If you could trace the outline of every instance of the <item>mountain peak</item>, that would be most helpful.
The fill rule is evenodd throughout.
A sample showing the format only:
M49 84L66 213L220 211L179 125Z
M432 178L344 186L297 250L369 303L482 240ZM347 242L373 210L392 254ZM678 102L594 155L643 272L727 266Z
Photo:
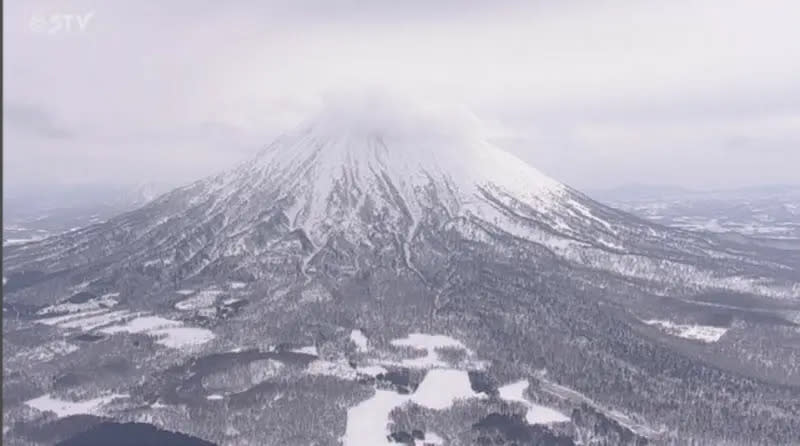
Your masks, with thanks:
M337 223L359 213L365 203L376 212L388 210L411 227L434 200L450 204L448 210L455 215L467 212L485 214L488 204L482 192L487 188L529 203L547 203L565 187L535 169L513 155L491 144L483 134L480 121L468 113L447 108L426 106L374 96L332 101L317 115L278 139L258 155L257 160L242 167L234 176L244 182L263 184L266 190L281 190L281 202L290 203L286 212L293 225L304 228L316 242L324 239L319 222L330 221Z
M455 142L467 140L484 139L483 124L471 113L463 108L420 102L383 93L365 93L329 96L318 113L304 123L300 128L311 129L319 135L333 138L347 136L354 138L378 138L388 142L422 143L429 142Z
M300 165L305 170L325 171L332 181L337 181L349 171L358 180L373 174L387 175L404 183L428 182L432 180L444 180L457 188L491 184L524 194L561 189L561 185L512 154L491 144L486 136L485 127L479 119L464 109L418 103L385 95L361 94L356 96L338 97L328 100L320 112L277 140L258 155L257 165L272 172L294 170Z

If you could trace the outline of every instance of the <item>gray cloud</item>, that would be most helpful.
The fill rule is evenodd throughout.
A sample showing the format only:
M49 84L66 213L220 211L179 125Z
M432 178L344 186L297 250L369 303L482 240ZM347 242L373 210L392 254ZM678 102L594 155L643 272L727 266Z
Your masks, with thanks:
M7 127L18 128L22 131L46 139L68 139L74 137L73 132L69 130L60 123L49 113L45 109L31 105L17 104L4 104L4 120Z
M4 3L5 41L6 180L17 183L134 182L167 177L185 182L238 162L317 110L329 91L380 88L404 96L467 108L483 119L498 143L559 179L582 188L609 187L629 182L682 184L693 187L717 187L798 181L794 165L800 164L800 62L800 34L793 18L800 14L800 5L790 0L726 0L658 2L522 1L384 1L324 0L223 2L204 0L152 2L81 0L19 0ZM85 29L50 33L30 29L31 18L92 14Z

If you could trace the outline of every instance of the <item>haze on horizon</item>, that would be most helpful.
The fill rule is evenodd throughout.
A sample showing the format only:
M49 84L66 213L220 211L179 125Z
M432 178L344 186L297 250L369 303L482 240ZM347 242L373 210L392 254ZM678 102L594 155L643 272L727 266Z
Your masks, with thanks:
M91 183L187 182L240 162L323 106L331 92L374 90L469 110L480 119L492 140L556 179L582 189L609 188L632 183L661 184L695 188L737 187L783 183L797 184L800 147L800 31L795 22L800 4L789 0L637 2L409 1L279 1L225 3L208 1L134 2L16 0L4 2L4 185L14 190ZM66 15L88 17L84 27L54 30L31 25Z

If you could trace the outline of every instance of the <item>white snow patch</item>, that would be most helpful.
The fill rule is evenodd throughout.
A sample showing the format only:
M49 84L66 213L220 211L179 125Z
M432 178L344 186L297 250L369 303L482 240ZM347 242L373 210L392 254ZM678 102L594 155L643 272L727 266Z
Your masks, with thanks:
M133 319L124 325L120 325L103 328L100 331L107 334L114 334L123 332L134 333L139 333L148 332L159 329L182 326L181 322L176 321L156 316L144 316Z
M224 398L222 395L218 394L211 394L205 397L207 398L205 399L210 400L216 401L220 400L223 400Z
M114 323L125 319L133 315L127 310L119 310L121 311L107 312L88 317L71 320L62 323L58 325L61 328L76 329L80 329L83 331L89 331L93 329Z
M452 369L435 369L429 371L415 392L412 396L413 402L430 409L441 410L451 407L457 400L481 397L485 395L475 393L472 389L467 371Z
M54 412L58 418L74 415L83 414L96 414L101 407L118 398L128 398L128 394L111 394L87 400L79 401L69 401L57 399L48 394L25 402L25 404L34 409L44 412Z
M41 361L47 361L51 360L57 356L62 356L80 350L77 346L69 343L63 340L56 340L41 345L27 351L23 351L18 354L23 358L25 358L26 362Z
M426 432L423 440L417 440L415 446L424 446L431 445L438 446L444 444L444 439L438 435L434 433L430 432Z
M616 234L616 232L612 226L606 221L594 215L590 209L579 202L572 199L566 200L570 206L584 217L588 218L595 221L604 227L605 229L614 234Z
M144 333L155 338L157 343L170 348L179 348L206 343L214 338L214 334L209 330L204 328L190 327L184 327L182 322L171 320L156 316L142 316L132 320L124 325L119 325L102 328L100 331L107 334L126 333Z
M176 293L180 295L191 295L195 293L197 291L190 289L180 289L182 290L177 290Z
M247 283L243 282L231 282L230 281L229 286L231 289L241 289L246 287L247 285Z
M306 354L310 355L319 356L316 346L308 346L297 349L290 350L293 351L291 352Z
M212 331L204 328L192 327L169 327L152 331L148 333L157 338L156 342L167 347L176 349L196 345L200 345L210 341L215 337Z
M350 336L350 340L355 344L359 352L366 352L369 350L368 345L368 339L361 330L356 329L351 332Z
M350 380L355 379L357 375L356 371L344 360L337 361L315 360L308 365L306 372L311 375L318 375L333 376L341 379Z
M390 341L391 345L398 347L409 347L418 350L426 351L426 355L422 357L408 359L404 359L401 363L402 366L417 368L429 368L446 366L446 363L440 359L436 349L439 348L450 348L465 349L467 353L471 353L461 342L451 337L443 335L433 335L417 333L412 333L405 338L397 339Z
M355 369L358 374L370 376L374 377L380 374L384 374L388 373L388 370L381 366L373 365L368 366L360 366Z
M707 343L717 342L729 329L725 327L719 327L699 325L691 325L677 324L667 320L654 320L642 321L646 324L655 326L670 335L692 340L696 340Z
M527 408L526 421L530 424L548 424L553 423L566 422L570 420L567 416L556 410L530 402L524 396L524 391L528 388L529 384L527 380L521 380L514 383L509 384L500 388L499 393L501 399L511 402L517 402L521 403Z
M73 303L67 302L49 306L41 309L36 313L39 315L44 315L56 313L72 313L83 312L112 307L119 303L114 298L119 296L120 293L116 293L109 293L82 303Z
M11 238L3 240L3 246L14 246L23 244L31 242L42 240L47 237L41 236L33 236L35 237L23 238Z
M218 296L222 294L222 291L215 289L209 289L207 290L203 290L188 298L175 304L175 308L182 311L195 310L210 307L214 305Z
M392 410L410 401L432 409L443 409L449 407L457 400L479 396L472 392L467 372L459 370L447 369L430 370L425 378L413 395L403 395L387 390L377 390L374 396L354 406L348 410L345 434L342 438L343 446L395 446L397 443L390 443L387 438L390 433L388 419ZM424 443L442 444L443 440L435 434L428 434Z
M56 355L65 355L77 351L79 348L75 345L69 343L63 340L58 340L46 344L46 348L51 352Z
M434 335L417 333L413 333L404 338L396 339L391 341L392 345L400 347L405 346L420 350L432 350L438 348L443 348L448 347L466 349L466 347L459 341L451 337L443 335Z
M107 313L108 310L104 309L99 309L97 310L92 310L79 313L71 314L60 316L36 320L37 323L54 326L58 326L64 323L75 320L103 313Z
M408 395L400 395L392 391L384 390L377 390L374 396L348 409L346 428L345 434L342 438L343 446L396 446L396 443L390 443L387 437L390 433L388 423L388 417L393 409L400 406L410 399Z

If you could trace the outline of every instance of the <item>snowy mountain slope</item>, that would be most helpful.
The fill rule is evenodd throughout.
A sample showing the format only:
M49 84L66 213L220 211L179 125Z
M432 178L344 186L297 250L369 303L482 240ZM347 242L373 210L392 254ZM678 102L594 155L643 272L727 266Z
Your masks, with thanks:
M638 419L653 426L651 441L670 442L675 431L708 441L733 430L755 441L769 428L779 440L798 430L792 416L800 383L797 318L800 313L800 264L780 252L726 241L711 234L687 232L653 224L600 204L487 143L471 124L455 124L430 111L368 103L355 108L333 107L276 140L252 160L226 172L165 194L139 209L83 229L4 250L4 342L12 377L4 387L17 405L8 417L17 422L31 421L22 403L56 390L100 394L107 390L132 395L125 403L138 418L215 441L287 444L329 443L344 435L347 409L383 385L372 379L353 379L359 371L395 363L388 375L408 389L425 380L406 363L348 346L354 329L369 337L369 345L394 351L389 341L415 332L446 333L483 361L473 363L456 351L440 355L491 382L515 382L547 370L551 381L587 395L586 400L558 400L560 413L579 412L570 423L585 436L585 418ZM431 418L452 424L432 431L447 432L452 444L469 444L506 403L491 396L439 411ZM43 365L32 379L26 377L36 348L53 337L68 338L75 347L37 358ZM708 342L664 332L664 327L707 327L720 335ZM266 406L320 422L313 427L297 426L274 411L257 410ZM551 408L551 394L531 388L524 400ZM129 328L140 319L167 321L171 330ZM748 403L720 422L705 417L720 407L738 407L742 400ZM594 407L612 408L631 417L598 414L580 406L590 397ZM113 353L123 356L106 374L91 369ZM180 328L181 334L202 333L202 342L166 342ZM90 314L69 315L48 310L86 304ZM114 311L94 305L96 297L114 293ZM193 415L152 408L156 401L170 407L191 406ZM577 435L528 426L528 435ZM234 416L220 421L212 404L225 404ZM766 413L748 404L762 398L770 403ZM614 425L621 437L639 438L626 427ZM701 397L723 386L715 401ZM327 362L310 366L311 356L319 356ZM221 387L237 396L219 398ZM524 424L525 412L510 423ZM331 377L318 370L340 370ZM196 397L202 390L215 398Z

